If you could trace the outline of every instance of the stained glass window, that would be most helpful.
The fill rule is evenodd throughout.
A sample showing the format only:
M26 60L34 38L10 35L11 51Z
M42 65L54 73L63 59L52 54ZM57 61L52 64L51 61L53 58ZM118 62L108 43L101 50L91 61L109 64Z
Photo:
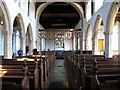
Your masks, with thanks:
M62 38L56 38L56 47L63 48L64 48L64 39Z

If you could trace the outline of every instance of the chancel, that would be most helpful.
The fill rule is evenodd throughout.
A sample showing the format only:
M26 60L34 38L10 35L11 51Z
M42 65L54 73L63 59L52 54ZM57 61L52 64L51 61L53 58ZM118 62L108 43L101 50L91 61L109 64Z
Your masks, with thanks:
M24 90L22 89L34 90L65 89L88 90L86 89L95 90L120 90L120 39L120 1L118 0L72 0L68 2L64 0L1 0L0 3L0 89L3 90Z

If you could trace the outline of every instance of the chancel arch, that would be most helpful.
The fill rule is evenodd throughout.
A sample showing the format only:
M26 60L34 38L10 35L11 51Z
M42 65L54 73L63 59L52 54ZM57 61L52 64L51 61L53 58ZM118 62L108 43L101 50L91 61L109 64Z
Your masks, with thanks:
M84 18L84 13L81 6L76 3L69 3L69 2L66 2L64 3L64 2L61 2L61 3L60 2L58 4L55 2L55 3L51 3L49 2L49 3L42 4L41 6L39 6L38 10L37 10L37 16L36 16L37 18L36 19L37 19L37 24L36 25L37 25L37 29L74 29L75 28L75 29L81 29L82 30L83 27L83 18ZM73 9L70 9L70 10L66 10L67 12L65 14L63 14L64 12L62 13L63 14L63 17L59 18L59 16L62 16L62 15L60 15L58 16L57 13L55 13L55 11L57 12L57 10L56 9L58 8L59 9L59 7L63 8L65 10L66 8L64 8L66 4L66 7L69 6L69 7L72 7ZM47 10L49 12L43 13L47 7L50 7L50 8L54 6L57 6L57 5L62 5L62 6L58 6L58 7L56 7L56 9L54 10L54 8L51 11ZM77 13L79 14L77 15L76 13L67 13L68 12L71 10L71 12L73 11L73 9L76 10ZM72 19L65 19L65 18L68 18L71 15L71 17L72 17L72 14L73 16L76 16L75 18L72 18ZM47 19L47 17L50 17L53 16L54 18L50 20ZM80 19L75 19L76 17L78 18L78 15L79 15L79 17ZM77 27L74 27L74 26L82 26L78 28ZM83 35L82 34L80 39L82 38ZM79 42L81 44L80 47L83 44ZM74 47L77 47L78 48L75 44ZM68 17L66 17L69 14L69 16ZM54 15L51 15L51 14L54 14ZM54 15L57 15L57 16L54 16ZM55 18L58 18L58 19L55 19ZM76 22L76 20L79 20ZM71 23L71 21L74 23ZM46 17L46 19L44 19ZM47 20L46 22L45 20ZM47 23L46 25L45 23ZM62 26L61 28L60 26ZM49 13L52 12L52 13ZM63 17L64 17L64 20ZM80 25L77 24L80 24ZM47 27L47 28L44 27ZM62 7L62 6L64 6ZM41 19L41 18L43 18ZM70 21L70 20L72 20ZM42 22L42 24L41 23ZM52 23L52 22L54 22ZM81 22L79 23L79 22ZM66 24L66 23L68 23ZM68 27L68 26L70 26ZM73 14L74 14L74 15ZM51 15L51 16L50 16ZM65 16L65 17L64 17ZM62 19L61 18L62 18ZM74 19L74 20L73 20ZM75 21L74 20L75 20ZM69 22L68 22L69 21ZM75 23L74 22L75 22ZM44 23L44 24L43 23ZM69 24L69 25L68 24ZM74 25L75 24L75 25ZM68 25L68 26L67 26ZM73 26L73 27L72 26ZM82 32L81 32L82 33ZM82 40L81 40L82 41Z
M102 55L104 54L104 42L105 38L104 31L104 22L100 15L98 15L96 19L94 28L92 37L93 43L92 44L93 48L92 46L93 54Z
M13 54L18 55L18 53L17 53L20 48L23 50L23 55L25 55L25 31L24 24L21 14L19 14L15 17L14 21L13 28L12 43L12 47L13 45L12 49L12 53L15 53Z

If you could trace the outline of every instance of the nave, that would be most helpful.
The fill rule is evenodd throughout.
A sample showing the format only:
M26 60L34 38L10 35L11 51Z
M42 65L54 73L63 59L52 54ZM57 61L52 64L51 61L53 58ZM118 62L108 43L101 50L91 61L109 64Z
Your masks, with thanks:
M105 58L104 55L99 55L83 54L79 54L75 52L67 51L64 52L64 59L55 59L56 56L55 56L54 52L50 51L51 52L48 52L44 55L42 57L38 55L25 56L17 57L16 58L11 60L5 59L2 61L1 66L1 70L0 77L2 80L2 81L1 85L3 90L16 89L26 89L31 90L35 89L39 90L60 89L68 89L85 90L89 89L91 90L95 89L96 90L108 90L106 89L115 90L119 90L120 88L120 59L115 57L111 58Z
M72 78L69 71L68 72L69 67L68 69L66 63L64 59L56 59L55 62L55 67L54 65L52 72L51 70L50 75L48 79L49 85L48 86L48 90L51 89L72 89L71 81L72 83L71 78Z
M59 0L60 2L53 1L55 0L49 0L52 2L37 0L1 0L0 3L0 79L2 79L0 83L0 87L4 90L13 89L26 89L31 90L36 89L40 90L45 89L62 88L77 89L88 90L86 89L105 90L109 89L116 90L120 90L120 69L120 33L120 1L118 0L101 0L86 0L83 3L82 0L78 0L74 2L67 2L63 0Z

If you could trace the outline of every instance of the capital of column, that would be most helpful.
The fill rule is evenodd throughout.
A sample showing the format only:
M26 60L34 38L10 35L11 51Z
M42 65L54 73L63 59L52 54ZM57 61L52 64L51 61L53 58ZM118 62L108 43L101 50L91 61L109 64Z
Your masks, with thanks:
M13 32L11 31L5 31L5 34L13 34Z
M93 35L92 40L95 40L95 36L94 37Z
M85 37L84 41L88 40L86 39Z
M25 39L25 36L20 36L20 39Z
M103 32L104 35L112 35L114 33L112 32Z

